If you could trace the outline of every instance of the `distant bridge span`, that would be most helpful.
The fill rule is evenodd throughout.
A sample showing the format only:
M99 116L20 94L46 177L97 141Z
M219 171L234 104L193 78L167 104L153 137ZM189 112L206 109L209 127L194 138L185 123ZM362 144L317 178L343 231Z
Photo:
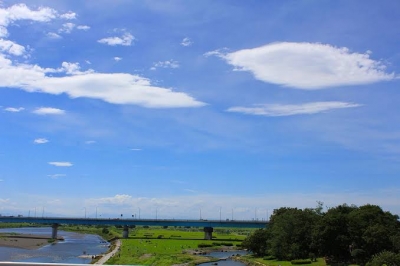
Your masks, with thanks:
M205 239L212 239L213 227L251 228L265 228L269 223L265 221L251 220L195 220L173 219L123 219L101 218L74 218L52 217L10 217L0 216L0 222L11 223L27 223L50 224L52 225L52 238L57 238L57 229L60 224L77 225L86 225L123 226L123 237L128 238L128 228L133 225L138 226L181 226L200 227L204 227Z

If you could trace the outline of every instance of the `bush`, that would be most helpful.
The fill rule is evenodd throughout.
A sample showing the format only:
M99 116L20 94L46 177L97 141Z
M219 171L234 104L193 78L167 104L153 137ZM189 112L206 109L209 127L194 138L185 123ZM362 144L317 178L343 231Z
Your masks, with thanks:
M395 253L387 251L384 251L375 255L374 255L370 262L367 263L367 266L380 266L385 264L388 266L400 265L400 254Z
M214 246L211 244L203 243L199 243L198 246L198 248L203 248L210 247Z
M298 260L292 260L291 263L293 265L299 265L306 264L310 264L312 263L310 259L300 259Z
M106 228L103 228L102 231L103 234L108 234L109 232L110 231Z
M263 260L275 260L276 258L276 257L272 255L267 255L269 256L265 256L264 255Z

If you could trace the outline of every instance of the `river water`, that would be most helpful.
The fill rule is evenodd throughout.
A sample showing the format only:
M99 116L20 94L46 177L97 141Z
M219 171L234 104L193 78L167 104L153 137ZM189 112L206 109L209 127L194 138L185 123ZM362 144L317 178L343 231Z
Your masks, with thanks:
M64 237L64 241L61 241L38 248L40 249L31 250L16 248L0 247L0 261L29 262L56 263L63 263L86 264L90 263L91 259L89 258L83 258L79 257L85 252L88 254L100 254L108 250L107 243L103 243L103 239L97 235L83 234L58 230L58 236ZM52 228L48 227L41 227L39 228L12 228L0 229L0 233L6 233L13 232L23 234L45 235L50 237Z
M212 262L199 264L198 266L204 266L215 265L215 263L218 263L219 266L242 266L246 265L242 263L237 261L231 260L230 257L238 254L242 256L248 254L248 252L239 250L240 251L235 250L237 251L217 252L212 252L206 255L208 256L221 259L225 259L226 257L226 260L221 260L217 262Z

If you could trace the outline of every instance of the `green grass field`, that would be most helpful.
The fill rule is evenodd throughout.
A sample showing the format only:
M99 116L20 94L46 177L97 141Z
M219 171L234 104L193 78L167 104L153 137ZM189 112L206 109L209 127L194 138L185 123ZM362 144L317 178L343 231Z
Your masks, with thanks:
M129 264L146 265L170 265L182 263L190 263L193 265L211 260L205 257L192 255L191 251L198 250L198 244L227 243L231 243L233 246L240 245L242 241L251 230L240 231L233 229L215 229L213 236L213 240L204 240L204 233L202 228L169 228L165 229L161 228L149 227L151 228L137 228L130 230L129 239L122 239L122 246L119 253L108 261L107 264L121 264L125 265ZM221 246L215 246L210 249L221 249Z

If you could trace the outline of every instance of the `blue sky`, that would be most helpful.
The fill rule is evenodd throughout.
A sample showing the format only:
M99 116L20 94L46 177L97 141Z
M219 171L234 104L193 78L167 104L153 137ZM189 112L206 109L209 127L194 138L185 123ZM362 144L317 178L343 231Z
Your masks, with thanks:
M315 207L318 200L328 207L344 203L360 205L369 203L381 205L384 209L400 214L400 98L398 94L400 66L400 2L392 1L155 1L105 0L89 1L46 0L0 1L0 214L8 215L74 216L98 216L109 217L140 215L145 218L187 218L204 218L265 219L276 207Z

